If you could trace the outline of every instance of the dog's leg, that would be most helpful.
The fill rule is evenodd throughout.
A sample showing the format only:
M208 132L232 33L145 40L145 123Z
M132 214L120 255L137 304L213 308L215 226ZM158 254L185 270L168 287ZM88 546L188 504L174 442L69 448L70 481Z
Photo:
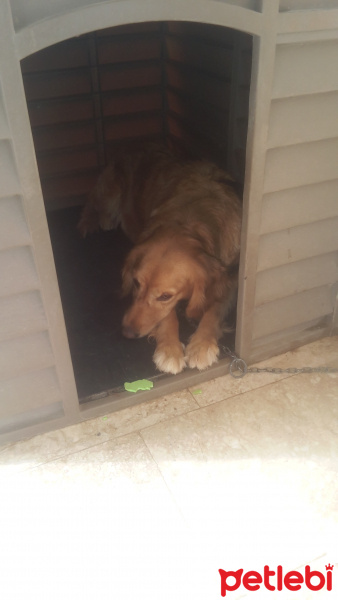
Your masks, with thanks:
M186 364L182 345L179 339L179 328L178 321L175 309L170 312L168 316L163 319L152 333L152 336L155 337L157 344L156 350L154 354L153 359L158 369L161 371L169 373L176 374L182 371Z
M196 368L202 370L217 362L219 353L218 340L221 334L221 324L226 308L223 303L218 302L212 305L204 314L200 322L197 330L192 336L186 350L186 358L188 366L192 368Z

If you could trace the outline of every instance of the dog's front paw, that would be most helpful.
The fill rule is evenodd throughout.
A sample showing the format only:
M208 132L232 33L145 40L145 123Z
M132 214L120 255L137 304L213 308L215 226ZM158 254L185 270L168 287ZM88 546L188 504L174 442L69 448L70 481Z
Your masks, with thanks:
M186 365L183 348L180 342L174 345L170 345L162 344L158 345L154 354L153 359L157 368L163 372L174 374L180 373Z
M196 334L192 336L191 340L186 349L186 359L187 363L190 368L196 368L200 370L203 370L209 367L216 362L218 361L219 349L217 342L214 338L202 338Z

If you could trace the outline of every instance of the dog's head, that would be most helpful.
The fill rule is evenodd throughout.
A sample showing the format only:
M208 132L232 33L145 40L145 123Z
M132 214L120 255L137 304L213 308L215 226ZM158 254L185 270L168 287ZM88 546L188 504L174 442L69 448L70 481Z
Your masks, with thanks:
M183 299L188 300L186 312L188 318L200 319L208 304L222 297L226 288L226 270L217 259L205 253L193 240L181 239L177 237L163 239L151 239L136 246L129 254L125 262L122 274L123 283L122 290L124 295L132 293L133 301L131 306L124 315L122 326L124 335L130 338L142 337L151 333L156 327L175 307L178 302Z

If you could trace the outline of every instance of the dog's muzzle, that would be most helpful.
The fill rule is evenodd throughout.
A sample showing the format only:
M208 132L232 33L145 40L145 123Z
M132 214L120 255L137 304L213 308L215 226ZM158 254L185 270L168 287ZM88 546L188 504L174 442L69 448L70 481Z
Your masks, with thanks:
M123 325L122 328L122 332L124 336L125 337L131 339L135 339L139 337L140 337L138 332L135 331L132 327L127 325Z

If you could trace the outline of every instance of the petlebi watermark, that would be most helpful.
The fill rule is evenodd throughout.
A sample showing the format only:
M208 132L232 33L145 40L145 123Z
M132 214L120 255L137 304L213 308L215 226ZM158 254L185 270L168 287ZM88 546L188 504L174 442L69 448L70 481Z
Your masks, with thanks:
M294 591L298 591L305 587L312 591L328 590L328 592L332 591L333 581L333 571L334 565L330 564L325 565L325 571L312 570L310 566L306 565L303 572L295 570L284 572L283 566L279 565L275 569L271 569L269 565L264 566L262 573L252 570L246 572L241 568L235 571L219 569L219 573L221 578L221 596L224 597L242 587L249 591L256 591L263 587L270 591L280 591L285 590Z

